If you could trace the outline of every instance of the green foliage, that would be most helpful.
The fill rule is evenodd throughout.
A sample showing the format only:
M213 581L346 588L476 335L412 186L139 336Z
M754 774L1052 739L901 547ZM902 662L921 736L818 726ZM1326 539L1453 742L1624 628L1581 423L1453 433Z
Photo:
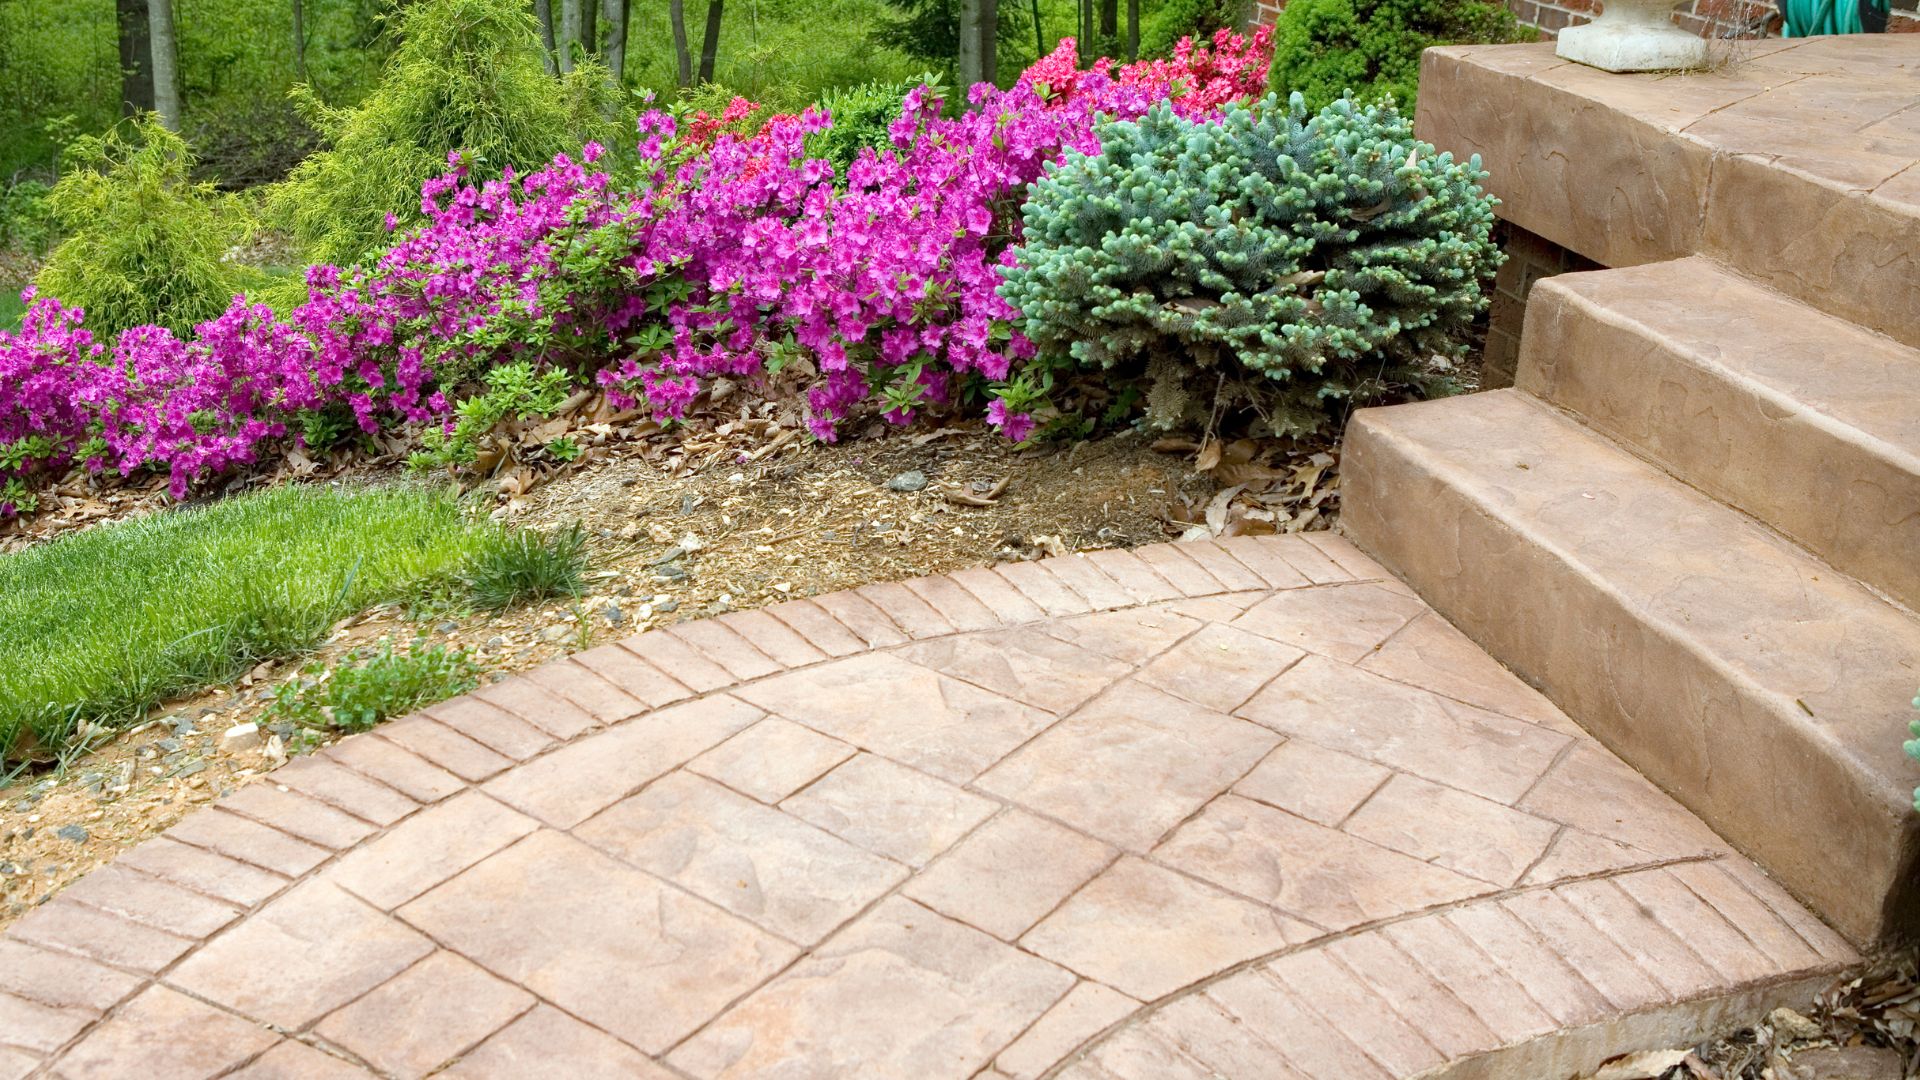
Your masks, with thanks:
M331 109L308 94L300 100L328 147L306 159L271 196L270 213L288 226L313 261L347 265L387 243L386 217L390 212L403 222L417 220L421 184L447 170L450 153L461 153L476 177L495 175L508 165L523 172L547 164L557 152L575 153L587 139L630 136L612 118L615 96L604 69L586 62L561 80L545 74L537 29L529 8L519 0L414 0L391 15L399 43L376 89L354 109Z
M829 91L818 102L832 118L832 127L808 137L806 147L808 155L832 161L840 178L844 179L847 169L865 147L883 147L889 144L889 126L899 118L904 98L920 85L929 85L940 91L939 76L929 72L912 78L895 82L875 82Z
M1445 390L1434 363L1465 354L1465 330L1486 303L1482 289L1501 259L1490 239L1493 200L1479 189L1480 162L1458 163L1413 138L1410 120L1392 109L1339 101L1312 116L1296 94L1286 108L1272 95L1252 107L1231 106L1217 123L1181 118L1163 103L1139 121L1104 125L1099 155L1071 154L1031 189L1024 213L1024 239L999 291L1023 314L1023 329L1040 349L1038 369L1103 368L1110 379L1147 381L1148 421L1164 427L1206 418L1219 407L1251 407L1276 434L1320 430L1343 404L1377 398L1399 383ZM1019 383L1006 398L1033 392Z
M0 558L0 758L24 736L57 750L80 720L111 722L126 719L175 694L233 677L259 661L309 649L341 617L452 578L489 534L469 521L451 497L412 485L350 489L291 486L195 508L165 512L76 534Z
M571 374L559 369L537 370L528 362L515 362L488 370L483 377L487 390L458 402L451 432L435 426L422 431L422 449L410 456L409 465L421 469L468 465L476 459L481 440L504 420L546 416L556 411L574 389Z
M258 280L254 274L222 257L245 230L244 216L233 201L190 179L194 159L185 142L148 115L101 136L80 136L63 158L64 173L47 198L51 210L70 235L56 247L35 281L41 291L87 311L87 326L99 337L149 322L181 332L226 310L233 296Z
M492 611L560 596L577 596L582 592L587 565L585 529L577 524L547 535L533 530L497 530L489 533L467 567L462 579L475 604Z
M13 251L36 257L45 253L57 240L60 234L50 201L51 190L46 184L31 180L23 180L0 189L0 252Z
M368 730L385 720L470 691L478 685L479 667L467 652L416 640L407 652L396 652L390 639L375 652L352 651L330 670L318 664L307 665L299 677L280 686L263 718L266 723L289 722L305 729L357 732Z
M1303 93L1310 108L1319 109L1351 91L1357 100L1368 104L1391 97L1408 116L1414 115L1421 51L1433 45L1531 40L1534 33L1520 26L1505 6L1495 0L1294 0L1285 7L1276 23L1272 86L1281 93Z
M1916 737L1904 743L1904 748L1907 754L1916 760L1920 760L1920 720L1914 720L1909 723L1910 733ZM1915 805L1916 811L1920 811L1920 788L1915 789ZM1920 696L1916 696L1912 703L1914 708L1920 709Z
M1143 18L1140 47L1143 57L1167 56L1182 37L1191 37L1198 41L1209 41L1214 32L1222 28L1241 29L1246 25L1249 6L1244 0L1167 0L1159 8Z

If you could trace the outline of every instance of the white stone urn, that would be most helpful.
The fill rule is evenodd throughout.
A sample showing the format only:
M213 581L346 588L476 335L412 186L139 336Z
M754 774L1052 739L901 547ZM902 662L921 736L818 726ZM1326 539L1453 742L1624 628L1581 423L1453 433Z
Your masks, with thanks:
M1707 41L1676 26L1671 20L1671 12L1685 0L1603 0L1603 11L1593 22L1561 31L1556 48L1557 56L1613 72L1686 70L1704 67L1707 61Z

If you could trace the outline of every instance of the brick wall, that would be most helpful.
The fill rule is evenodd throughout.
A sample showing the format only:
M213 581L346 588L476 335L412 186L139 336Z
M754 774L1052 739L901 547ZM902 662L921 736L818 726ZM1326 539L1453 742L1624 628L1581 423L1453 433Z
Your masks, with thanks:
M1512 386L1516 368L1527 296L1534 284L1542 278L1568 272L1599 269L1600 265L1536 234L1507 222L1498 222L1495 237L1508 257L1496 276L1481 370L1481 385L1484 390Z
M1702 36L1734 37L1778 34L1779 24L1773 0L1690 0L1675 10L1675 22ZM1522 24L1538 28L1544 37L1553 37L1561 29L1590 20L1601 6L1600 0L1504 0ZM1916 0L1894 0L1890 32L1920 32L1920 14L1913 10ZM1253 14L1256 24L1272 24L1288 0L1255 0Z

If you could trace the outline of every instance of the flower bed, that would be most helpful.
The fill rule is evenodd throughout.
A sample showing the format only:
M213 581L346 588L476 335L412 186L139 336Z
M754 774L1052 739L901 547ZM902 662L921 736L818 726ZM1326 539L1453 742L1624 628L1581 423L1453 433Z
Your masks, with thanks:
M641 115L636 153L608 158L597 144L531 174L474 182L460 156L421 192L424 222L363 268L312 267L307 301L283 317L242 297L186 340L158 327L138 327L104 343L85 329L84 312L37 296L20 332L0 337L0 514L31 508L27 477L79 464L93 472L166 469L178 496L197 480L255 461L269 444L387 423L447 422L453 395L499 364L525 360L597 381L613 399L679 417L707 379L783 373L803 381L810 428L825 440L855 407L870 403L898 423L931 409L970 403L1016 440L1033 430L1034 386L1007 382L1036 352L1002 293L1003 271L1014 264L1025 192L1065 155L1098 153L1100 124L1138 118L1169 99L1181 116L1206 118L1262 89L1270 50L1265 29L1248 41L1222 31L1210 49L1184 44L1172 60L1078 70L1070 39L1008 89L974 86L969 110L949 118L926 87L910 92L884 146L863 150L844 173L806 152L807 139L832 123L822 110L775 117L750 130L751 103L688 123L660 108Z

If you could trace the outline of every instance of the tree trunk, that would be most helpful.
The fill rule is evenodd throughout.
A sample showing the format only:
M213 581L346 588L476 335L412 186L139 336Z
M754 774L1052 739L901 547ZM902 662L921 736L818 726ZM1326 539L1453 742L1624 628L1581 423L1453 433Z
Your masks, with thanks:
M148 0L149 26L155 111L164 127L175 132L180 131L181 107L177 43L172 0Z
M1099 39L1103 47L1118 37L1119 31L1118 20L1119 0L1099 0Z
M1080 57L1083 61L1089 58L1087 54L1092 47L1095 32L1093 0L1078 0L1078 42Z
M147 0L116 0L116 7L121 81L121 115L128 116L154 110L154 94Z
M1035 36L1036 50L1036 57L1045 57L1048 51L1045 42L1042 14L1039 0L1030 0L1031 14Z
M580 0L580 27L578 40L584 54L599 56L597 17L599 8L599 0Z
M1129 62L1137 61L1139 57L1140 19L1140 0L1127 0L1127 18L1126 57Z
M704 84L714 81L714 76L724 5L724 0L709 0L699 71L699 81Z
M957 71L960 91L964 99L967 89L979 82L993 82L996 77L997 0L960 0L958 35Z
M670 0L669 11L676 58L677 85L682 88L692 85L693 71L685 20L684 0Z
M556 53L556 40L551 0L533 0L533 9L539 28L543 49L543 63L548 75L557 74Z
M629 0L603 0L602 17L607 28L607 42L605 56L614 87L623 87L629 13Z
M309 81L306 64L306 40L304 22L304 7L303 0L292 0L292 27L296 82L305 83Z
M574 67L574 44L582 40L581 36L584 6L589 0L561 0L562 9L556 54L559 72L570 73Z

